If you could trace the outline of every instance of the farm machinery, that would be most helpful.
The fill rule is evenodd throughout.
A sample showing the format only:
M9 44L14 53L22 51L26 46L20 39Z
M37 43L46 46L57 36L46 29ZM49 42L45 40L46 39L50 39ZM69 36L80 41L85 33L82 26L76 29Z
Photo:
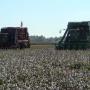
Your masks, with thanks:
M73 49L86 49L90 48L90 21L86 21L88 22L69 22L67 26L67 28L62 38L61 39L55 46L56 49L70 49L68 50Z
M28 32L27 27L3 27L5 28L1 28L0 37L0 48L29 48L30 46L30 41Z

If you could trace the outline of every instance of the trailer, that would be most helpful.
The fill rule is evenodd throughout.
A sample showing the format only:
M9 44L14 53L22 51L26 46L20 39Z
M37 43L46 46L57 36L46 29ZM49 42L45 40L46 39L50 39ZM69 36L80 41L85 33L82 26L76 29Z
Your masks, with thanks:
M67 26L67 28L62 38L55 46L56 49L70 49L68 50L73 49L86 49L90 48L90 21L86 21L88 22L69 22Z

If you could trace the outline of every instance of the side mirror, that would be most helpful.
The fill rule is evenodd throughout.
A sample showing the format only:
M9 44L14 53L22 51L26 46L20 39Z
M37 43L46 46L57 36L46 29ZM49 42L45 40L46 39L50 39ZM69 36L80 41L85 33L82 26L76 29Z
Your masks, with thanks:
M66 31L66 29L62 29L58 31L60 32L58 33L63 33L61 32Z

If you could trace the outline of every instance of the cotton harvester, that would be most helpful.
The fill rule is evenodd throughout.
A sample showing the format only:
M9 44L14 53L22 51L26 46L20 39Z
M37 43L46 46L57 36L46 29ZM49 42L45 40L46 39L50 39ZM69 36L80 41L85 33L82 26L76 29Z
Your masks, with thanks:
M28 32L27 27L22 27L22 23L21 22L21 27L9 27L1 28L0 37L0 48L29 48L30 46L30 41Z
M86 49L90 48L90 21L86 21L88 22L69 22L67 26L67 28L63 36L59 42L55 45L56 49Z

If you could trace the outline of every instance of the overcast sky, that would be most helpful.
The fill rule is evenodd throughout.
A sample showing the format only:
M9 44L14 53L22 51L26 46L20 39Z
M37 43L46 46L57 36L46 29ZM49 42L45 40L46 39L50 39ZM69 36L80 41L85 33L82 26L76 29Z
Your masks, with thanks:
M0 0L0 29L1 27L16 26L20 26L20 22L23 21L24 26L28 27L29 34L32 35L43 35L47 37L51 37L60 36L59 30L62 30L66 28L68 22L73 21L90 21L90 0Z

